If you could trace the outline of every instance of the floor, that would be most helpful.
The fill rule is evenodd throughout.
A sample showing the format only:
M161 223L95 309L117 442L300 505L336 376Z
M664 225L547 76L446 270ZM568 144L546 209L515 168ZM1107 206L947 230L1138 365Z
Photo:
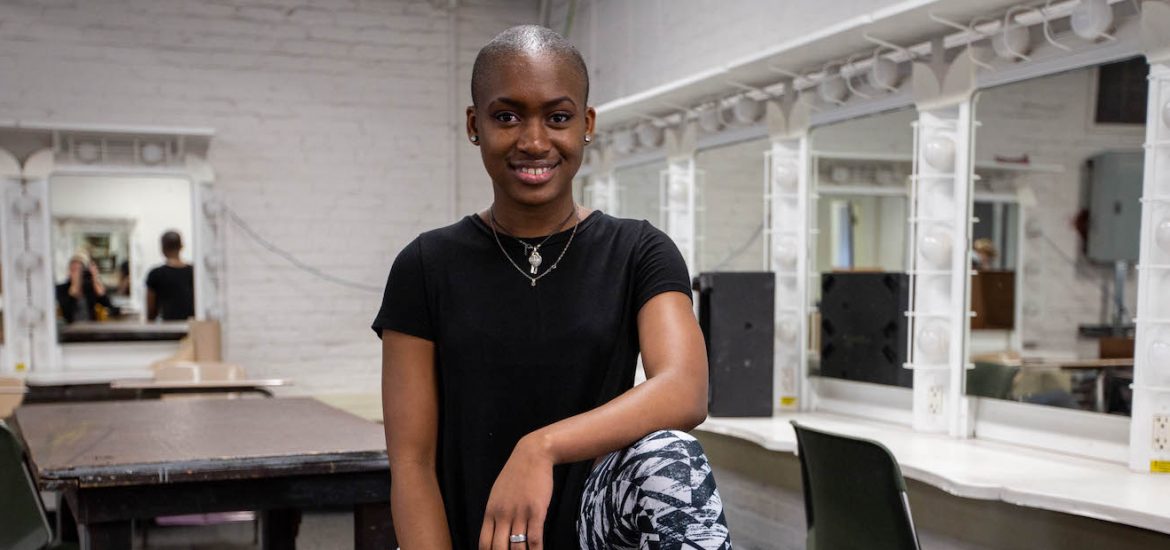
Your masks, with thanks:
M144 547L140 529L136 529L134 544L134 549L171 550L239 550L259 548L253 541L253 524L249 522L236 522L216 525L192 527L182 526L151 526L147 535L148 545ZM352 511L319 512L304 513L297 543L298 550L348 550L353 548L353 524Z

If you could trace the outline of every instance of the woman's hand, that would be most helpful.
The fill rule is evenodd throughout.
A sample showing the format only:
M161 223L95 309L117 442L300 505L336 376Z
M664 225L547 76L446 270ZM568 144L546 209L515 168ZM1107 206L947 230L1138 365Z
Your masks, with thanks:
M543 527L553 488L552 471L554 460L530 437L524 437L517 445L495 482L489 496L479 542L480 550L518 550L543 548ZM509 536L521 534L527 535L527 543L510 543Z

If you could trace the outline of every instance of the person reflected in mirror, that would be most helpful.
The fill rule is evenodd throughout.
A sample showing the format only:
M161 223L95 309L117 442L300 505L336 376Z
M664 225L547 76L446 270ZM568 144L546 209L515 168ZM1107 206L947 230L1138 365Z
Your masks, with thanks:
M92 262L85 256L79 254L72 257L69 262L69 279L56 286L56 295L62 318L66 324L81 321L100 321L117 314L117 310L111 302L106 289L99 275L96 264Z
M131 292L131 280L129 260L124 260L118 264L118 283L116 289L114 290L114 294L120 296L129 296Z
M978 270L990 270L995 268L995 263L998 253L995 245L991 239L985 238L979 238L974 241L972 248L973 255L972 259L974 268Z
M160 239L162 251L166 259L164 264L151 270L146 278L147 296L147 319L152 321L159 318L165 321L182 321L194 316L194 293L193 266L186 263L179 257L183 247L182 238L177 231L171 230L164 233Z

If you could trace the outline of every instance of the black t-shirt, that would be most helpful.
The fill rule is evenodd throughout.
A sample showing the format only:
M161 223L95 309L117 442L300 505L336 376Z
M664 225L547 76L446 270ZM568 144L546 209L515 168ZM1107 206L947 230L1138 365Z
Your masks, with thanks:
M193 268L190 264L183 267L175 267L167 265L162 265L151 270L148 274L145 285L156 293L156 303L160 316L164 320L186 320L194 315L194 301Z
M438 478L455 549L476 547L490 490L520 437L540 428L598 407L632 387L639 348L636 315L644 303L661 292L678 291L690 296L687 268L675 244L663 233L644 221L618 219L596 211L581 221L575 237L557 268L533 287L505 258L488 225L474 214L455 224L420 235L399 254L390 271L382 306L372 326L376 332L388 329L434 341L439 391ZM551 550L577 548L576 523L581 495L593 461L554 466L554 490L546 522L546 546ZM553 235L542 247L542 273L554 263L569 240L570 229ZM499 242L518 266L529 268L522 244L502 233Z

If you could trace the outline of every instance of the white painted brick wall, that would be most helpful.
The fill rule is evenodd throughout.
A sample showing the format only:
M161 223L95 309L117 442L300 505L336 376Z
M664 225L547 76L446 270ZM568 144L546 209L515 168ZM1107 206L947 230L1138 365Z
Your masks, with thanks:
M212 127L217 131L209 156L227 203L259 232L308 263L345 278L380 287L396 252L419 232L450 222L453 203L459 215L487 204L491 189L461 130L472 57L481 45L509 25L535 21L538 9L532 0L465 0L453 19L424 0L316 0L310 4L253 0L10 0L0 2L0 118L75 123ZM295 379L298 391L367 391L377 388L380 346L367 326L380 303L380 294L348 289L313 278L264 250L234 228L228 234L226 355L260 377L278 376ZM459 73L456 93L451 93L451 47L456 48ZM458 187L452 190L453 166L458 166Z

